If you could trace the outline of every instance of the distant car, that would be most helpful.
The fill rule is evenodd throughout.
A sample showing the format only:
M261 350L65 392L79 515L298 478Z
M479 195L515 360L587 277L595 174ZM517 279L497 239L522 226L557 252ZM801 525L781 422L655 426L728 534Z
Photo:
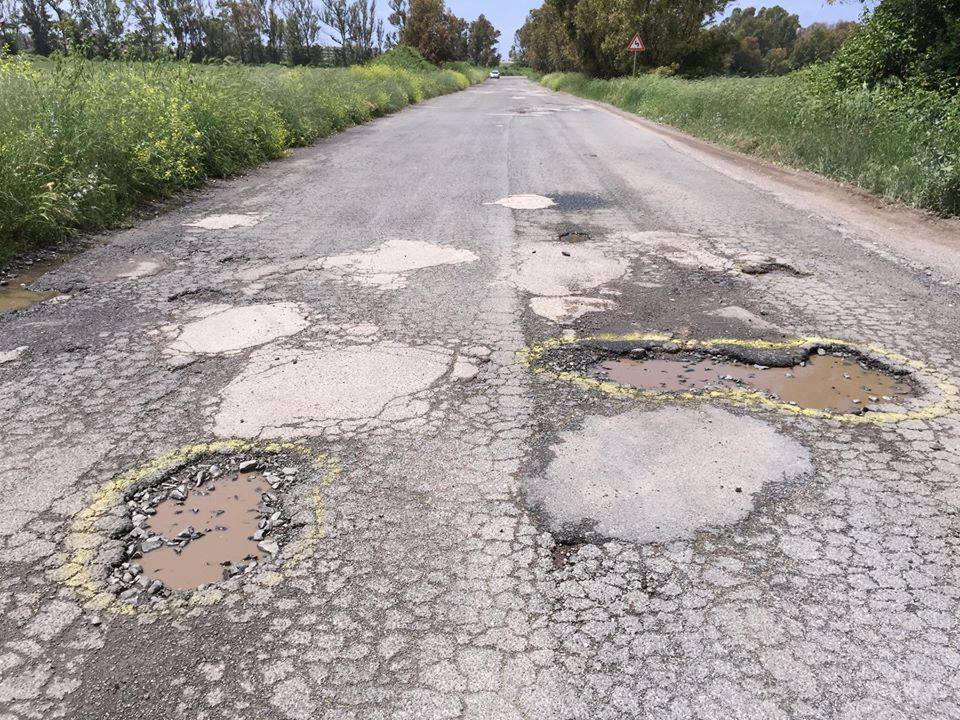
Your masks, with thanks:
M499 79L501 75L499 70L493 70L489 73L489 77L493 79Z

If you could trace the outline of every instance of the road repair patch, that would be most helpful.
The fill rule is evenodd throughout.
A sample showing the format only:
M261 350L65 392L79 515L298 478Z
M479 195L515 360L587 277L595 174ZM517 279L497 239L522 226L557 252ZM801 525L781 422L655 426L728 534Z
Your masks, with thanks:
M692 537L697 531L734 524L744 519L754 506L755 495L772 483L796 483L799 478L812 474L813 468L808 450L759 419L738 416L719 408L664 407L653 411L631 411L610 417L588 416L580 429L564 432L551 450L554 457L542 475L525 480L525 498L545 520L553 534L563 542L575 540L593 542L610 538L643 543Z
M236 307L216 305L203 308L198 312L202 317L185 325L177 337L166 349L170 353L186 355L195 354L217 354L235 352L299 333L310 324L304 307L295 303L280 302L276 303Z
M239 376L225 388L215 422L215 433L228 437L290 437L319 434L346 423L360 423L377 418L385 422L405 420L426 412L428 403L409 397L425 390L450 369L452 354L448 351L431 347L414 347L392 342L316 349L286 349L266 348L255 353Z
M328 257L317 262L319 267L336 275L341 279L348 279L386 289L399 289L407 286L407 274L417 270L433 267L473 262L479 257L469 250L426 242L394 239L386 242L376 248L354 253Z
M767 408L804 416L853 423L879 424L940 417L958 407L959 389L948 379L922 363L873 345L862 345L831 338L809 337L777 341L726 338L681 340L668 335L651 333L557 338L530 347L521 352L520 361L538 375L616 396L675 402L724 402L746 407Z
M91 610L108 609L127 614L138 608L154 611L177 610L216 602L248 581L268 586L281 582L284 572L310 556L323 531L323 491L340 470L328 457L299 444L226 440L186 447L155 459L122 475L98 490L91 504L76 516L67 538L68 561L50 575L81 593Z
M487 205L499 205L516 210L533 210L546 209L554 206L555 202L552 198L533 194L519 194L506 197L490 203L484 203Z
M196 219L186 225L190 227L206 230L223 230L232 229L240 227L252 227L262 222L263 216L259 214L215 214Z

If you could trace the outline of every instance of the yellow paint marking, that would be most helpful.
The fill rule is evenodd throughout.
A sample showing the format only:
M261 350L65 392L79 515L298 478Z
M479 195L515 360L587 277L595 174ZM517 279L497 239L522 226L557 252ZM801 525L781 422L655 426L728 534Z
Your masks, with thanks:
M828 419L851 424L885 424L916 420L926 420L946 415L958 408L960 393L956 385L921 362L872 344L859 344L831 338L809 336L777 341L741 339L737 338L679 339L667 334L651 333L603 334L585 337L553 338L530 346L519 352L519 362L533 373L547 378L571 383L583 389L600 391L615 396L677 402L698 402L714 400L746 407L763 407L806 417ZM560 347L589 341L600 342L657 342L674 344L681 350L705 349L709 350L732 347L770 350L825 346L839 346L909 369L912 377L922 385L927 394L939 395L934 401L921 407L903 412L870 412L860 415L846 414L796 406L769 397L757 391L734 389L718 389L701 392L665 392L630 387L568 371L555 371L543 366L540 362L548 351Z
M99 488L91 504L77 515L70 528L66 541L68 558L64 565L51 571L50 576L74 589L95 608L108 610L121 614L134 614L138 609L122 602L109 590L106 579L98 579L92 574L103 542L103 535L98 526L99 522L117 510L124 503L124 492L155 475L166 473L177 466L203 456L218 454L252 452L267 454L289 452L297 455L322 472L319 486L311 491L310 500L313 510L313 522L305 537L290 543L294 551L281 568L291 569L311 556L324 533L324 490L340 472L340 465L323 453L317 454L302 445L286 442L262 442L231 439L187 446L152 459L143 465L125 473ZM142 608L150 612L179 610L218 601L223 595L201 590L187 592L179 591L163 603ZM278 584L273 577L271 584ZM282 572L272 574L282 576Z

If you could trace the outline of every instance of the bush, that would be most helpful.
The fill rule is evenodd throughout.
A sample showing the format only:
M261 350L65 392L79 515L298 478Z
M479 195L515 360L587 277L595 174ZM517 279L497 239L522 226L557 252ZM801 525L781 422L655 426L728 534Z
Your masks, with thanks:
M31 246L61 239L77 232L112 226L143 199L169 196L176 191L201 184L207 178L228 176L284 154L287 148L302 145L420 100L466 88L470 83L464 75L427 64L428 72L417 72L392 66L391 61L344 69L332 69L94 61L71 58L57 62L0 56L0 261Z
M484 81L488 75L488 70L478 67L467 62L461 62L448 62L444 63L444 69L455 71L465 76L469 81L471 85L478 84Z
M543 77L544 86L603 101L748 153L803 168L858 185L881 196L946 213L960 213L960 97L917 88L910 91L887 87L838 92L829 79L829 64L775 78L717 78L695 81L649 75L609 80L591 80L582 75L557 73Z
M438 68L423 57L416 48L405 45L400 45L380 55L370 63L376 65L382 65L397 69L402 69L418 73L435 72Z

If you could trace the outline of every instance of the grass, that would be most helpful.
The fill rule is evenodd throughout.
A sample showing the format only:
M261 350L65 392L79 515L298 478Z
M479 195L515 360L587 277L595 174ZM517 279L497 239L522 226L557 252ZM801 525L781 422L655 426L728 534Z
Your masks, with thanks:
M483 78L451 70L413 71L383 63L340 69L195 65L165 62L149 63L90 61L73 58L55 62L0 56L0 264L19 252L82 232L114 227L139 203L203 184L206 179L229 176L284 154L288 150L431 97L460 90Z
M781 77L688 80L650 75L609 80L590 79L580 74L560 73L543 76L541 83L550 88L609 103L623 109L750 154L855 184L879 196L946 214L960 214L960 96L892 87L840 91L831 85L820 68L816 67Z

